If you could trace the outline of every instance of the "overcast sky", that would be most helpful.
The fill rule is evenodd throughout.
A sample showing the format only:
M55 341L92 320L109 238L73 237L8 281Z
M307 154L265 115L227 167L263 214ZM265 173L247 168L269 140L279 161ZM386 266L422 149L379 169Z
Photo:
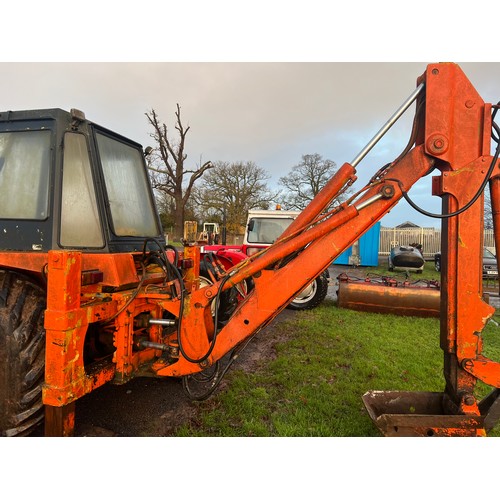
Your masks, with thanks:
M0 63L0 107L2 111L52 107L81 109L89 119L135 140L145 146L154 144L149 135L152 131L144 114L153 107L165 123L173 130L176 103L180 103L183 123L191 127L187 139L188 166L209 160L253 161L271 174L270 186L278 187L278 180L300 161L302 155L316 153L341 165L352 160L415 88L416 78L425 71L426 63L102 63ZM359 180L364 183L381 165L396 158L407 143L414 107L404 117L374 149L358 167ZM460 63L462 68L487 102L500 100L500 63ZM409 220L420 225L437 225L434 220L420 215L403 201L383 220L383 225L392 226ZM428 210L439 211L441 201L430 196L430 180L425 180L413 189L412 196Z
M197 14L189 18L188 28L180 30L175 21L190 12L168 2L169 10L158 14L151 0L142 1L140 14L136 9L127 16L94 0L88 0L86 8L69 14L51 30L38 23L38 16L46 15L44 9L36 2L31 5L32 23L21 32L8 22L4 42L13 37L26 44L10 44L0 64L0 111L52 107L81 109L89 119L146 145L153 145L145 113L154 108L163 122L173 129L176 104L180 104L183 123L191 127L187 139L188 166L207 161L253 161L271 175L270 186L277 188L279 179L301 160L301 155L317 153L339 165L352 160L414 89L417 77L423 73L428 62L452 59L460 64L486 102L500 101L500 62L460 62L476 60L470 37L462 43L460 22L467 26L467 18L454 20L447 10L434 5L433 16L445 15L462 45L455 44L442 24L430 37L422 36L430 20L421 13L398 11L415 22L395 22L395 18L374 24L369 16L379 14L388 2L363 4L363 11L354 12L355 23L342 23L350 13L336 8L334 15L323 10L323 4L315 0L309 2L313 24L307 24L303 12L293 12L289 2L266 2L265 15L259 15L258 7L235 12L230 1L188 2ZM396 158L408 141L413 107L358 167L359 187L382 165ZM420 215L402 201L382 222L391 227L408 220L423 226L439 225L437 221ZM431 211L440 211L440 200L430 195L430 178L417 183L411 193L415 201ZM418 33L418 38L405 46L400 37L405 33ZM287 24L281 22L280 6L287 6ZM221 5L228 21L212 15ZM60 12L66 13L67 3L55 0ZM8 8L21 15L25 4ZM482 37L481 56L489 44ZM359 35L361 28L367 36L361 41ZM98 7L100 15L95 17L93 7ZM258 0L253 6L263 7Z

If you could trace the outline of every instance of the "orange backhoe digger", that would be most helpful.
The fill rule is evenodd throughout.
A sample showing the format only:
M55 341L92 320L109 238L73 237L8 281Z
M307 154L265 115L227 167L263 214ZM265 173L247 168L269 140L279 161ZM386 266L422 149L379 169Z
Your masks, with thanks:
M444 354L444 385L443 393L372 391L362 396L369 415L384 435L415 436L484 436L500 417L500 363L484 356L481 332L495 310L482 300L481 255L483 232L483 191L489 182L497 244L500 249L500 212L499 129L494 120L499 106L485 103L457 64L445 63L429 65L417 81L414 91L352 162L345 164L272 246L238 263L229 256L202 252L196 242L186 241L182 251L164 244L153 200L141 146L91 122L80 111L43 110L0 113L0 364L3 374L0 380L0 431L4 436L26 435L45 418L45 436L69 436L73 434L75 400L106 383L124 383L136 376L180 377L192 397L206 398L216 387L225 372L218 362L229 353L232 360L248 340L278 315L294 297L320 275L331 262L404 198L417 209L408 192L416 181L434 172L432 194L442 198L442 214L429 214L442 219L442 270L440 344ZM415 102L414 124L407 146L397 159L379 169L366 186L329 212L325 212L335 198L356 182L356 167L391 126ZM478 402L474 390L478 379L492 387L490 395ZM193 388L200 380L206 384L196 395ZM496 144L495 154L491 154L492 139Z

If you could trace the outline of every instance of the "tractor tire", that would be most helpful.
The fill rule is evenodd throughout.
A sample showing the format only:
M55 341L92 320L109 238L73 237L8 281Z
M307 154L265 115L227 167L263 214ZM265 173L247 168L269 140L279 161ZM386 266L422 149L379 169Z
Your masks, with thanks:
M218 325L221 329L226 324L236 309L243 296L247 295L251 287L250 285L251 281L248 279L242 282L237 288L235 287L229 289L223 292L220 297L218 319ZM212 285L214 281L214 270L209 268L212 266L205 260L201 260L200 265L200 286L203 287ZM213 317L215 314L215 300L213 300L211 306ZM228 269L232 266L228 265Z
M328 269L321 274L300 294L287 306L288 309L295 310L308 310L316 307L323 302L328 293L329 277Z
M441 266L440 257L436 256L435 259L434 263L435 269L437 272L441 272Z
M44 312L46 308L46 294L43 289L25 277L17 273L0 270L0 366L2 372L0 378L0 436L27 436L44 418L44 407L42 401L42 386L44 381L45 359L45 343Z
M392 272L393 270L394 272L394 264L393 266L392 261L389 255L388 260L388 270Z

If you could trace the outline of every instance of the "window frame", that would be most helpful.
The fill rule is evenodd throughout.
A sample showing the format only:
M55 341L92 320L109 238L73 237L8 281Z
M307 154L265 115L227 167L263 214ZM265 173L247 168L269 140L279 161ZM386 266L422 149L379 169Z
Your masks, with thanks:
M161 236L162 231L158 216L157 210L150 179L144 157L142 146L127 139L117 134L115 134L102 127L93 126L93 136L97 161L99 165L103 197L106 212L108 219L108 227L114 238L118 240L156 238ZM137 151L140 159L141 171L145 181L145 186L156 234L147 236L143 235L123 235L117 233L109 199L108 190L98 139L99 135Z
M106 225L106 221L103 219L102 214L99 191L98 187L99 177L94 166L92 151L89 142L88 135L77 130L67 130L63 132L62 141L61 169L60 182L59 210L58 239L58 244L60 248L70 249L74 248L81 249L104 249L107 245L104 226ZM97 215L97 219L100 226L100 232L102 244L97 246L83 245L70 245L62 243L62 231L63 233L62 220L63 200L64 195L63 191L64 187L64 167L66 144L66 136L70 134L83 137L88 157L89 167L90 173L92 177L92 184L96 207Z

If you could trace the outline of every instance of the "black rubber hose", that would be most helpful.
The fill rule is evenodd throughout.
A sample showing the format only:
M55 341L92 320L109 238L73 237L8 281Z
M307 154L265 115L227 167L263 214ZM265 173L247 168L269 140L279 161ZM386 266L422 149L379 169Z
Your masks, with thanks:
M409 197L406 191L403 189L401 181L397 179L385 179L397 182L402 192L403 196L410 206L422 214L429 217L441 219L447 219L459 215L471 207L481 195L485 188L494 169L500 153L500 143L499 141L496 150L486 176L477 192L471 200L466 205L454 212L447 214L437 214L426 211L414 203ZM497 124L493 122L492 127L500 134L500 129ZM493 130L492 135L493 137Z

